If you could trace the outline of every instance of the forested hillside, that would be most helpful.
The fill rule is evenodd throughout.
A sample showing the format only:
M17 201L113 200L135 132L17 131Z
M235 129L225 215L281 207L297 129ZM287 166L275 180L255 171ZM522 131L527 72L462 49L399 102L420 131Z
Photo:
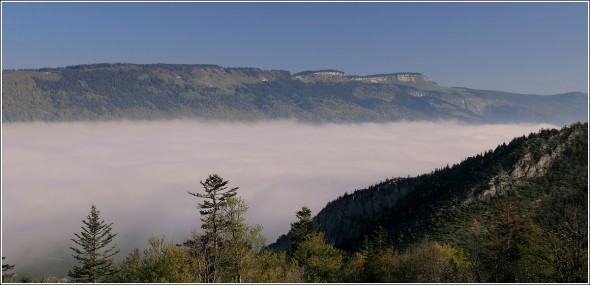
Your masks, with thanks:
M352 252L366 249L367 241L376 231L389 237L388 243L398 251L412 251L421 242L435 242L462 249L470 262L474 280L481 282L580 282L587 279L588 142L588 124L577 124L558 130L545 130L515 139L492 150L466 159L458 165L447 166L417 177L393 178L343 196L329 203L313 220L325 234L325 241ZM294 238L290 232L269 247L276 249L287 249ZM389 281L406 282L393 276Z
M208 119L236 121L285 118L291 118L306 122L386 122L404 120L430 120L453 119L471 123L500 122L542 122L564 124L587 120L587 94L571 93L549 96L526 95L462 88L450 88L441 86L419 73L398 73L362 76L346 76L344 72L333 70L310 71L293 74L279 70L263 70L256 68L226 68L214 65L126 64L95 64L30 70L3 70L2 75L2 122L29 121L62 121L115 120L119 119L146 120L193 117Z
M97 206L93 204L80 233L73 234L72 256L80 263L69 270L68 277L16 275L20 265L7 263L11 257L3 258L2 281L39 282L112 282L116 283L171 282L394 282L402 283L487 282L588 282L588 123L578 123L558 130L551 129L516 138L509 143L469 158L456 165L443 167L418 177L394 178L338 198L330 203L314 217L310 209L304 206L295 213L289 234L281 237L276 243L266 247L261 225L246 224L247 202L239 197L240 190L216 174L209 175L202 183L202 191L187 193L195 201L202 224L201 230L194 230L181 244L174 244L159 236L147 237L147 248L136 248L117 261L113 258L117 251L116 236L109 223L102 220Z

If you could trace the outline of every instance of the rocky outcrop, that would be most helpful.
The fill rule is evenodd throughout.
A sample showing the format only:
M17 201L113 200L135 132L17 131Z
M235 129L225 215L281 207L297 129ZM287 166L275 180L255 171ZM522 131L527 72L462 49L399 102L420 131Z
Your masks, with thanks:
M326 241L335 244L340 244L349 239L353 239L358 237L366 231L368 224L362 221L371 220L387 209L396 206L397 202L408 194L411 190L413 186L402 183L397 179L392 179L368 188L369 189L355 191L327 204L325 208L319 212L315 218L321 229L326 235Z
M394 73L390 74L386 74L363 76L351 76L347 77L352 81L355 81L367 83L408 83L408 82L412 83L423 82L432 83L427 77L422 74L418 73Z
M317 77L345 77L346 75L344 72L336 70L319 70L317 71L306 71L297 73L293 75L294 80L295 79L302 80Z
M526 122L564 124L587 120L587 93L571 93L549 96L522 95L495 91L439 86L420 73L397 73L362 76L347 76L344 72L331 69L301 72L293 75L289 71L234 67L230 68L212 65L164 64L95 64L33 70L2 70L2 122L34 121L119 120L149 120L192 117L228 121L288 118L307 122L338 123L384 122L426 120L456 120L473 123L503 123Z
M465 159L462 163L441 169L416 177L390 179L350 194L346 194L329 203L317 215L314 220L325 234L326 241L342 248L355 250L362 245L363 238L372 232L376 226L383 225L387 226L389 231L409 238L407 234L424 233L446 222L447 215L462 215L490 205L490 200L499 195L520 195L526 191L546 191L536 188L541 178L547 175L554 175L556 166L563 168L571 159L572 149L579 149L587 139L587 124L573 124L560 130L543 130L539 133L520 137L485 153ZM287 234L271 248L286 249L289 245L289 239ZM447 229L436 234L452 234L453 228ZM532 192L522 195L531 197L538 194ZM420 238L419 234L410 238Z
M465 204L471 203L475 200L486 200L498 195L504 194L510 189L521 184L526 183L526 179L537 178L543 176L549 168L554 160L558 158L570 142L577 138L575 133L568 137L566 143L558 144L552 148L548 142L533 150L537 153L541 153L542 155L533 156L532 152L527 152L508 170L501 170L500 173L492 178L483 189L472 189L472 195L465 200Z
M486 189L480 192L476 197L477 200L485 200L500 194L504 194L509 189L520 183L523 178L535 178L543 175L546 171L550 164L561 151L561 147L559 147L550 154L545 155L535 161L530 153L525 154L523 158L518 161L509 171L502 171L490 180ZM470 203L473 199L468 199L465 203Z
M306 71L293 74L293 78L298 80L321 79L334 79L357 82L381 84L391 84L416 83L420 82L429 83L434 83L421 73L406 73L408 72L400 73L382 74L363 76L347 76L343 71L331 70Z

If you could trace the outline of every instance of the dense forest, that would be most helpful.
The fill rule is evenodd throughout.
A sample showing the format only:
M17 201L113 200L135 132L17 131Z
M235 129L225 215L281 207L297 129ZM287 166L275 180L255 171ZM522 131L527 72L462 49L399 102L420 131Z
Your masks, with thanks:
M239 197L239 187L230 187L229 181L213 173L202 181L200 191L186 193L190 198L194 197L202 224L201 230L193 232L190 238L179 244L172 244L163 237L147 237L149 248L133 250L120 260L112 259L117 252L116 233L111 232L111 223L102 220L97 206L92 205L80 232L71 235L72 255L79 263L69 271L68 278L17 276L18 264L10 264L10 257L3 257L2 282L56 282L60 281L133 283L152 282L406 282L588 282L588 123L577 123L560 129L549 129L518 138L452 166L446 166L416 177L393 178L331 201L316 217L305 205L295 213L290 232L269 247L261 233L262 226L247 224L244 217L248 209L246 201Z
M256 68L226 68L214 65L128 64L96 64L27 70L2 70L2 122L38 121L139 120L198 118L211 120L246 121L269 119L294 119L306 122L387 122L405 120L445 120L450 119L473 123L543 122L561 125L587 120L587 94L575 92L549 96L539 96L441 86L418 73L397 73L366 76L345 76L343 72L334 70L307 71L294 74L280 70L263 70Z

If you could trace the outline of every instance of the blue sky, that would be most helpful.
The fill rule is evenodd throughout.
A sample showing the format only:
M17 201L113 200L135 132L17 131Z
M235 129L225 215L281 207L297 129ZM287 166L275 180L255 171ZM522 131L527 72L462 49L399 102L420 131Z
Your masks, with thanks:
M553 94L572 91L588 91L588 4L583 2L569 3L150 3L3 3L2 8L2 69L53 67L102 62L216 64L227 67L258 67L264 69L280 69L295 72L318 69L339 69L351 75L363 75L398 72L420 72L442 85L538 94Z

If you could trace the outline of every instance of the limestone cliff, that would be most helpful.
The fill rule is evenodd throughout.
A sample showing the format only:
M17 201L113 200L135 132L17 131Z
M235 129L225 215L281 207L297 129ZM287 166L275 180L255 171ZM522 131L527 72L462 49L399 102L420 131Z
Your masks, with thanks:
M294 119L306 122L328 122L345 123L431 120L457 120L472 123L546 122L563 125L587 120L587 93L570 93L548 96L525 95L512 93L441 86L419 73L397 73L362 76L348 76L342 71L330 69L300 72L292 75L289 71L196 64L98 64L26 70L2 70L2 122L30 121L147 120L193 117L212 120L245 121L273 119Z
M415 83L417 82L434 83L427 78L427 77L420 73L394 73L390 74L384 74L364 76L350 76L349 79L353 81L365 82L368 83L404 83L411 82Z

